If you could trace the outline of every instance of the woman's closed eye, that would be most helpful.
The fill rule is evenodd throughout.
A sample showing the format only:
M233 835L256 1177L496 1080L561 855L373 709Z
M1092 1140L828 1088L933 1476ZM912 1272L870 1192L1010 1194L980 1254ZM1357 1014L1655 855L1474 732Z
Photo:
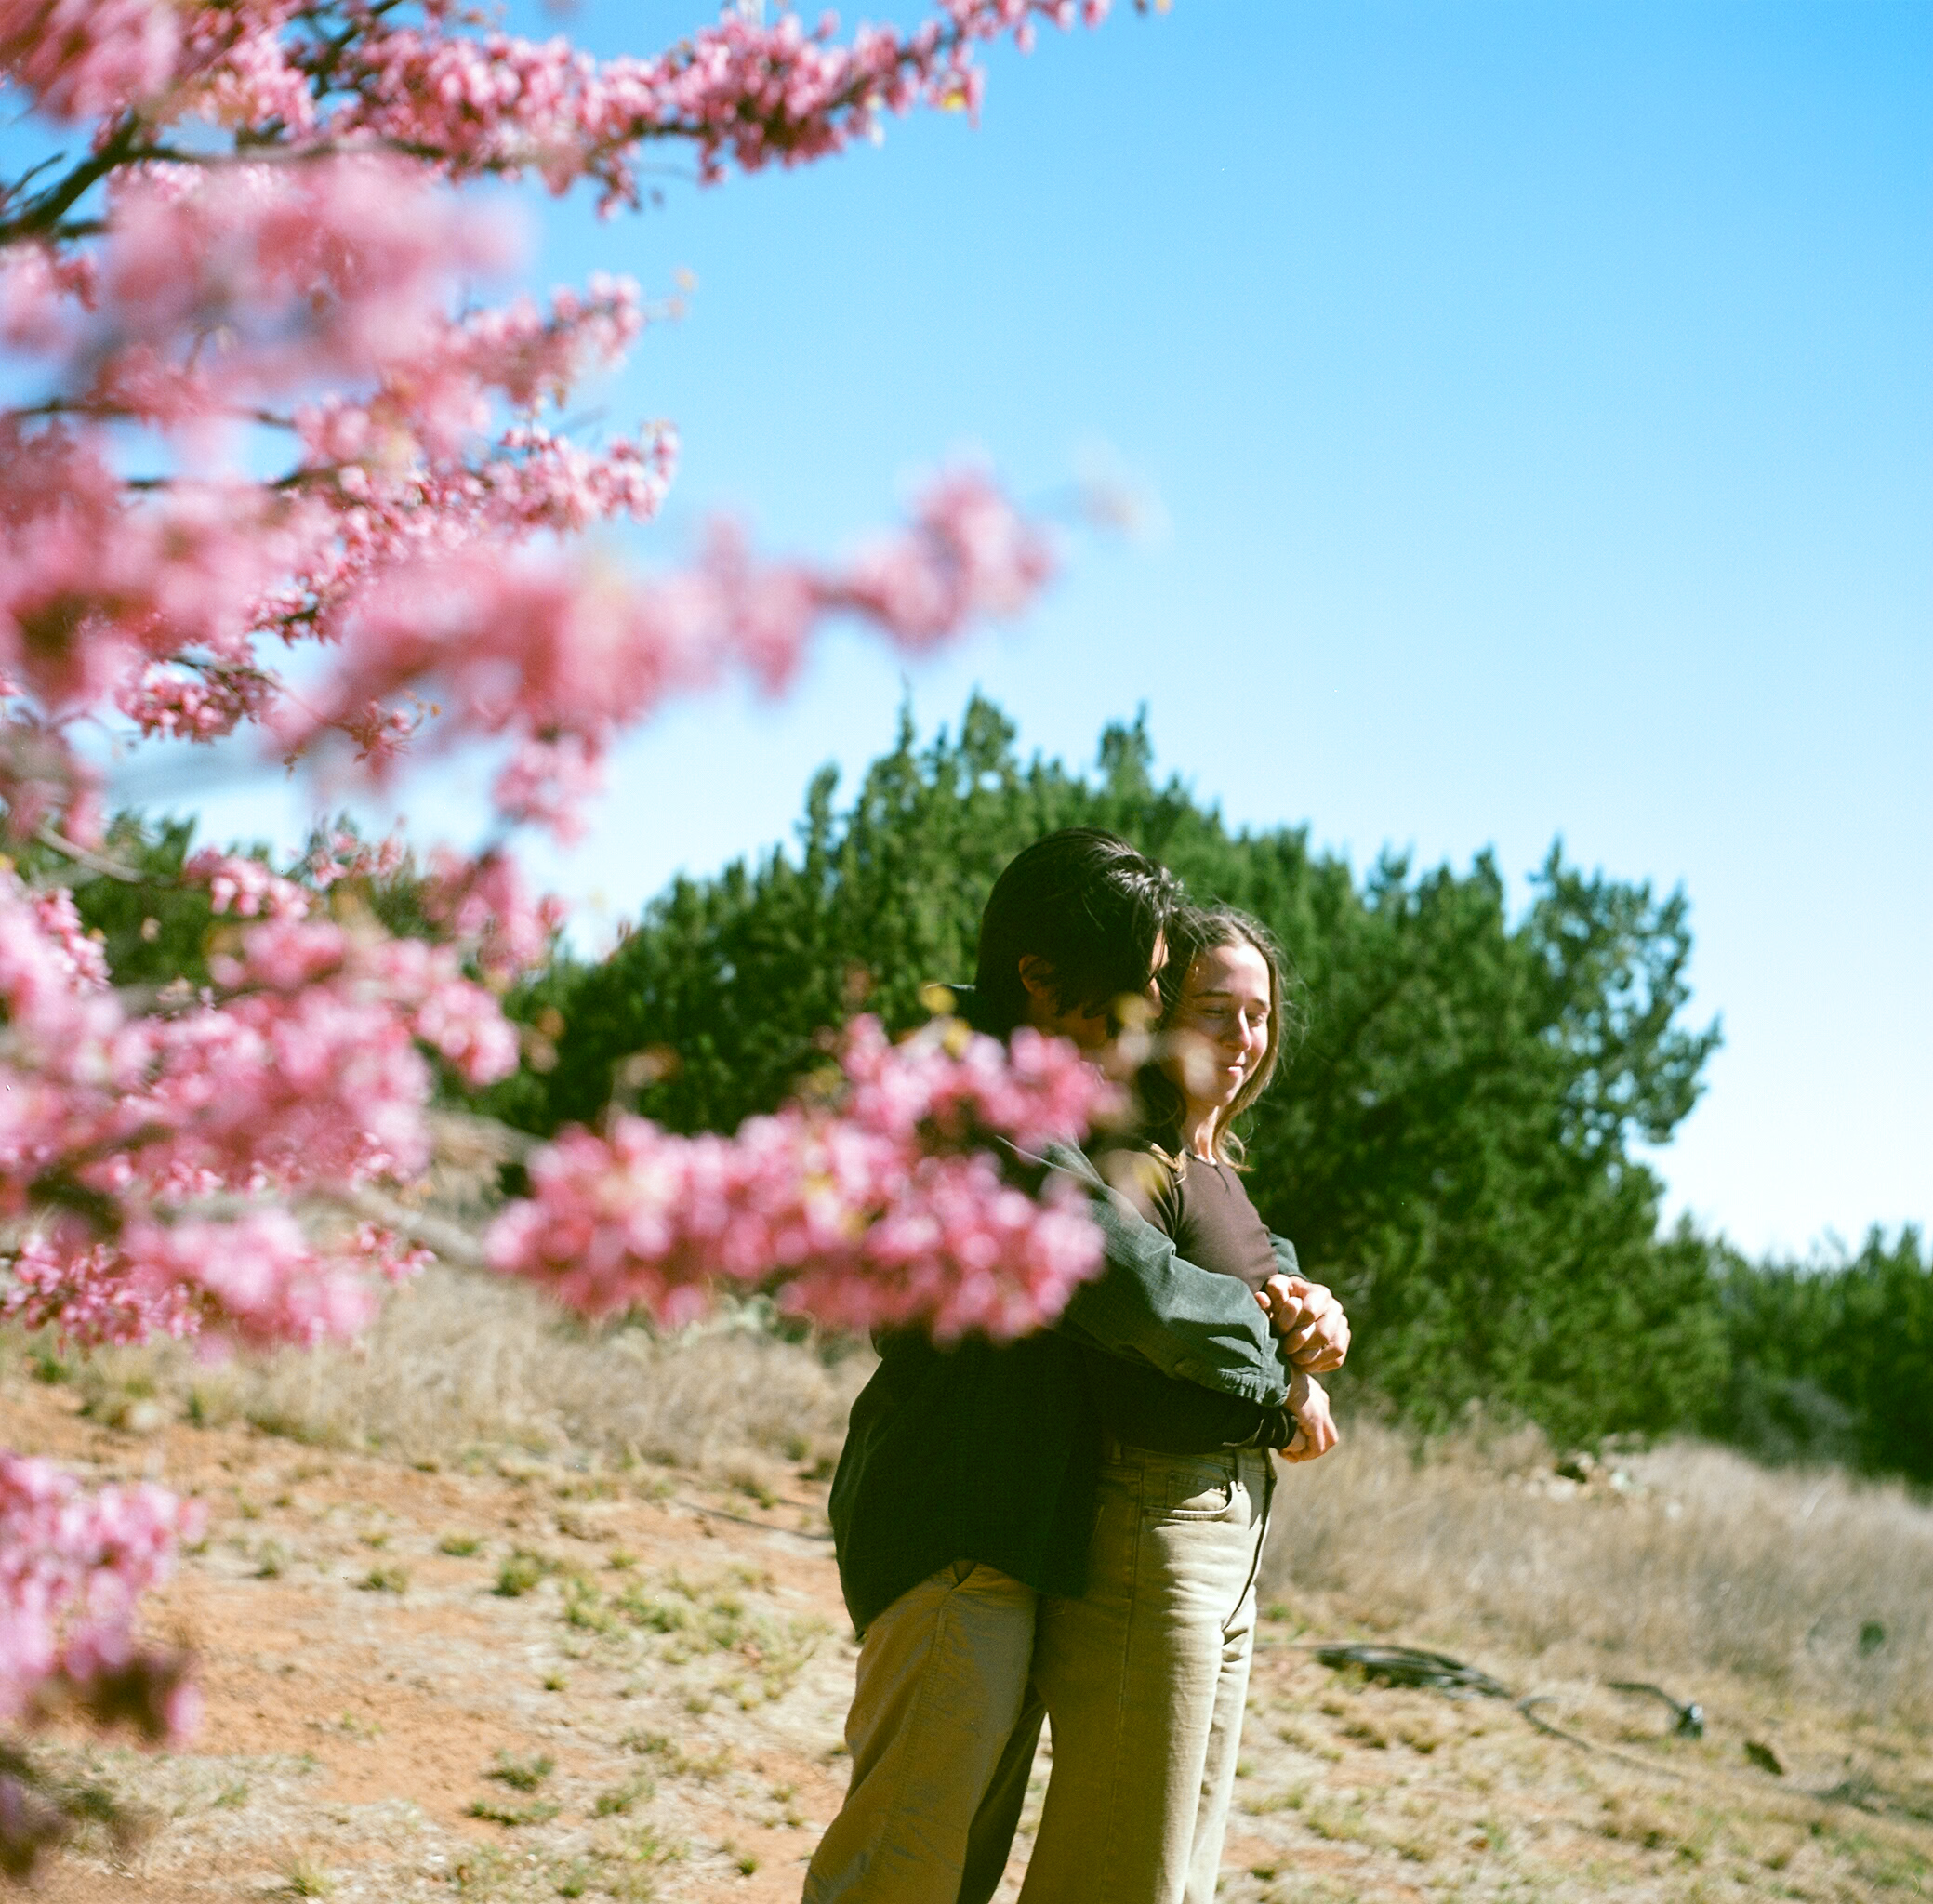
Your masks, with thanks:
M1240 1023L1252 1030L1263 1029L1266 1024L1267 1015L1265 1008L1241 1011L1231 1004L1200 1006L1187 1015L1195 1027L1210 1034L1218 1036L1232 1033Z

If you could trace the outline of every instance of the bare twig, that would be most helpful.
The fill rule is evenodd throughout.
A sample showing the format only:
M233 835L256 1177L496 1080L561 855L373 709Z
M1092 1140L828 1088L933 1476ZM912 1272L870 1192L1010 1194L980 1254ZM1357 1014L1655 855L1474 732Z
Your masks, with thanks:
M459 1224L429 1212L414 1210L371 1186L345 1187L329 1194L330 1202L432 1250L442 1260L469 1268L485 1267L485 1255L479 1238Z
M33 837L38 843L99 875L112 879L125 884L141 885L160 882L151 880L147 875L95 853L66 838L49 821L36 827Z

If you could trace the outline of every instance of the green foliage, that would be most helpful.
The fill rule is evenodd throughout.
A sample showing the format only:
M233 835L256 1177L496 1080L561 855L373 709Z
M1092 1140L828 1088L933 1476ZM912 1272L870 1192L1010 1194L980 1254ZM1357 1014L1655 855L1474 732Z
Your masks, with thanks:
M1808 1263L1752 1263L1728 1250L1717 1253L1723 1309L1731 1348L1730 1379L1717 1395L1703 1425L1770 1460L1835 1460L1933 1484L1933 1248L1924 1251L1920 1232L1909 1224L1890 1245L1875 1227L1857 1254Z
M180 978L196 986L207 982L206 956L248 921L237 916L218 917L205 885L182 882L182 870L194 848L192 819L151 820L134 812L116 813L90 866L35 842L19 851L14 863L30 883L67 885L85 925L101 940L114 984L125 986L159 986ZM369 918L393 936L439 939L446 935L426 918L421 905L425 880L413 854L405 853L395 869L379 878L364 873L340 879L315 901L323 912L338 919ZM227 852L272 865L275 858L266 842L231 845ZM319 831L326 837L356 833L355 824L342 815ZM566 959L546 970L558 983L567 983L573 969Z
M139 884L104 875L36 844L26 847L18 855L19 871L31 881L68 884L85 926L100 936L114 983L129 986L160 986L180 977L195 985L204 985L215 919L205 888L179 884L181 869L192 850L193 821L180 818L151 823L133 813L120 813L111 823L98 855L101 861L141 876Z
M725 1129L778 1103L822 1058L827 1031L863 1008L899 1030L921 1022L925 983L971 976L979 910L1000 867L1031 839L1070 823L1109 826L1173 867L1195 895L1243 906L1269 922L1295 962L1309 1017L1307 1037L1251 1118L1251 1191L1265 1217L1348 1302L1357 1343L1342 1382L1426 1429L1473 1407L1535 1419L1564 1443L1696 1424L1770 1459L1831 1459L1933 1482L1933 1267L1914 1229L1819 1264L1754 1263L1690 1231L1658 1236L1659 1183L1631 1146L1665 1142L1694 1104L1717 1032L1682 1024L1690 942L1685 897L1581 872L1554 845L1516 918L1489 854L1461 872L1385 856L1360 878L1293 827L1233 833L1179 781L1155 785L1145 721L1106 730L1092 775L1015 755L1013 724L976 696L958 730L920 746L909 720L841 811L833 769L811 783L796 852L671 886L602 964L560 956L510 1001L526 1029L527 1064L478 1106L535 1132L597 1118L614 1097L678 1130ZM143 876L135 886L31 845L18 861L28 879L67 882L122 986L205 981L207 955L233 927L180 877L192 824L122 814L99 856ZM367 906L393 932L423 932L414 866L386 881L349 880L330 893L331 908ZM501 1567L496 1592L527 1593L549 1567L521 1550Z
M485 1771L484 1776L497 1780L516 1790L526 1792L535 1792L555 1770L555 1761L547 1754L538 1754L526 1761L519 1761L499 1751L495 1764Z
M1698 1238L1657 1239L1659 1182L1629 1154L1633 1139L1662 1143L1690 1108L1717 1032L1682 1025L1689 938L1684 896L1579 872L1553 847L1522 918L1511 918L1500 872L1486 854L1464 874L1385 857L1359 881L1342 859L1311 853L1303 829L1232 832L1179 781L1155 785L1145 722L1107 730L1092 777L1015 754L1013 724L976 696L958 730L920 747L909 721L841 812L829 768L810 786L797 852L673 884L602 966L554 969L512 1007L527 1023L554 1012L556 1065L496 1093L488 1107L535 1131L595 1118L613 1095L677 1130L727 1129L778 1101L820 1058L826 1029L866 1008L897 1029L920 1022L922 984L971 975L978 916L994 877L1017 849L1070 823L1111 827L1174 868L1194 894L1247 906L1273 926L1307 985L1309 1037L1253 1119L1251 1191L1271 1225L1296 1238L1307 1266L1344 1292L1358 1329L1352 1375L1423 1425L1440 1425L1471 1402L1534 1416L1566 1440L1689 1421L1725 1377L1725 1341Z

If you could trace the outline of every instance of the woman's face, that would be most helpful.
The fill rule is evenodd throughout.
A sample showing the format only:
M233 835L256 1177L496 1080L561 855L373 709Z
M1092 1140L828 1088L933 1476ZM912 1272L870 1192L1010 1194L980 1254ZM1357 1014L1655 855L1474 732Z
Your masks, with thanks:
M1262 954L1244 941L1204 949L1191 964L1168 1026L1174 1047L1162 1067L1195 1114L1212 1109L1225 1110L1262 1063L1267 1049L1272 1001L1270 970Z

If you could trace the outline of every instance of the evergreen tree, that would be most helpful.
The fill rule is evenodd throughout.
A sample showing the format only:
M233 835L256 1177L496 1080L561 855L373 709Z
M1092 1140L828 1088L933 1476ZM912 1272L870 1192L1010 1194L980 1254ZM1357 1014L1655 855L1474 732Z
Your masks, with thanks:
M1908 1224L1890 1244L1876 1226L1856 1254L1820 1262L1753 1263L1730 1250L1719 1250L1725 1318L1733 1353L1729 1382L1714 1397L1704 1426L1771 1460L1838 1460L1933 1484L1933 1250L1924 1254L1920 1231Z
M491 1107L534 1130L595 1117L614 1091L674 1129L725 1129L775 1104L818 1058L823 1032L863 1007L897 1029L920 1021L923 984L971 975L979 911L1000 866L1034 837L1070 823L1108 826L1175 869L1194 895L1245 906L1271 925L1294 960L1308 1005L1308 1038L1253 1117L1251 1192L1269 1223L1298 1240L1306 1266L1344 1292L1358 1329L1352 1375L1423 1425L1439 1425L1471 1402L1535 1417L1564 1439L1686 1422L1708 1408L1727 1368L1723 1325L1699 1238L1657 1238L1660 1185L1629 1144L1664 1140L1690 1108L1717 1032L1682 1025L1689 943L1684 897L1578 872L1553 847L1526 915L1513 920L1494 862L1421 872L1387 856L1362 879L1292 827L1233 832L1177 780L1156 785L1145 720L1106 732L1092 777L1015 753L1013 723L977 696L955 734L920 745L909 718L841 812L830 768L811 785L796 851L672 885L602 965L553 971L515 1009L558 1028L554 1068L499 1088Z

